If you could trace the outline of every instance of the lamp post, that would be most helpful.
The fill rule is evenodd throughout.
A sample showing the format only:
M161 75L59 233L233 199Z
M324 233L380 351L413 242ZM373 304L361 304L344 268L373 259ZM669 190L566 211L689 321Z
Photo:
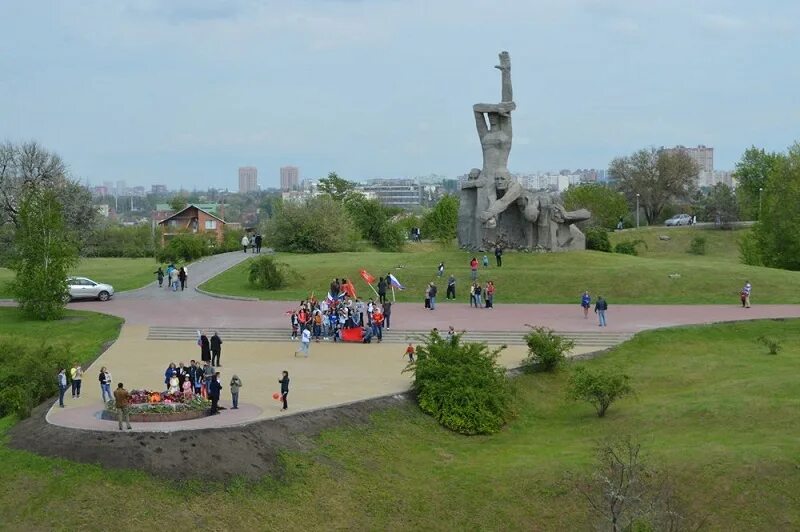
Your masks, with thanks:
M639 205L640 194L638 192L636 195L636 224L637 230L639 227L639 219L640 213L639 215L640 210Z
M761 202L763 187L759 187L759 204L758 219L760 222L761 214L761 210L762 200Z

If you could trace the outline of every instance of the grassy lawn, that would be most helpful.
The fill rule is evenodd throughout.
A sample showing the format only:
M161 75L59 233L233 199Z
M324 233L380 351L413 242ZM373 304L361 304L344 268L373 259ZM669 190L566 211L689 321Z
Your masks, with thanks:
M158 267L152 258L86 258L81 260L72 273L74 275L84 276L98 282L111 284L117 292L139 288L156 279L153 273ZM0 268L0 299L11 297L6 282L13 280L14 274L10 269Z
M26 320L16 307L0 307L0 338L4 337L18 339L25 343L42 342L64 345L68 344L78 361L84 362L95 358L104 344L117 338L123 319L112 316L91 312L67 310L65 318L61 320L45 322Z
M692 515L706 517L705 530L796 530L800 525L800 477L797 473L798 409L800 405L800 320L753 322L657 331L642 334L603 357L580 365L620 368L630 375L638 395L613 405L604 419L596 418L591 406L565 400L566 373L520 377L514 382L518 391L517 418L501 433L488 437L462 437L446 431L414 407L400 407L374 415L370 426L329 430L309 445L309 451L285 454L286 474L279 480L268 478L254 485L236 481L226 486L191 484L181 487L134 472L105 471L95 466L75 464L0 447L0 522L10 529L107 529L110 507L121 518L113 525L120 530L158 528L168 521L213 529L364 530L587 530L584 499L565 478L566 473L590 474L595 443L610 437L631 435L640 441L649 464L669 474ZM772 357L752 339L763 334L781 339L786 350ZM11 422L4 419L0 431Z
M754 299L761 303L800 303L800 272L748 266L738 263L736 247L737 232L680 228L672 229L654 228L611 235L614 240L645 239L649 248L639 257L588 251L584 252L541 254L505 253L502 268L494 267L494 257L490 254L490 268L480 270L479 280L494 280L497 287L495 298L498 303L577 303L581 292L587 288L595 295L602 294L615 303L666 304L737 304L739 291L745 280L750 280L754 288ZM312 292L318 297L325 297L331 278L343 276L354 280L360 297L370 297L371 291L357 274L363 268L376 277L391 271L408 289L397 293L397 301L422 301L426 283L435 280L439 288L439 301L445 302L446 276L453 272L456 277L459 302L466 303L470 278L469 261L473 254L457 250L445 250L434 244L408 245L408 251L399 253L362 252L304 255L278 253L276 257L301 274L304 278L281 290L267 291L254 288L247 282L248 262L244 262L205 283L202 288L217 293L277 300L302 300ZM686 253L691 237L696 232L707 237L708 255L697 256ZM446 264L444 279L436 279L436 268L441 260ZM659 241L657 236L666 233L672 238L669 242ZM670 278L677 273L680 278Z
M750 229L722 230L700 227L661 227L649 227L609 233L609 239L612 245L622 241L644 240L646 246L640 244L637 248L640 257L668 259L685 258L692 239L697 236L706 238L706 258L735 263L739 263L738 239ZM660 240L658 236L668 236L671 240Z

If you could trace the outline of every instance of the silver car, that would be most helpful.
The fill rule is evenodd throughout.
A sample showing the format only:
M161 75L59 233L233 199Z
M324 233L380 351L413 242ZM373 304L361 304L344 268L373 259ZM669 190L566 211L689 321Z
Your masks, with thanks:
M687 214L679 214L672 217L665 221L665 226L671 226L690 225L692 221L692 217Z
M114 287L108 284L98 283L84 277L72 277L67 279L68 291L68 299L98 299L101 301L107 301L114 293Z

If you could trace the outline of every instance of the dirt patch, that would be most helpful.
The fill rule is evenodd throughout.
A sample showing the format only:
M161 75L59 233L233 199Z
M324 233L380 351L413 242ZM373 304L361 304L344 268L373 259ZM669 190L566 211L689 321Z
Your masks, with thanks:
M309 440L325 429L369 423L370 413L411 403L408 395L396 395L353 403L348 405L292 415L277 419L257 422L245 426L164 433L110 432L78 430L51 425L44 419L50 404L41 405L34 410L31 417L18 423L8 431L10 447L46 456L62 458L85 463L98 464L108 468L141 470L156 476L174 480L188 477L225 482L237 476L255 480L267 475L281 476L280 452L288 450L309 450L312 444Z

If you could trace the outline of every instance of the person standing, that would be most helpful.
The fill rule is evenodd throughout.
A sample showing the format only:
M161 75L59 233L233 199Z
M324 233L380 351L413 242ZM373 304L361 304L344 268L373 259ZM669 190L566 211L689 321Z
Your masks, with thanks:
M72 393L72 399L79 398L81 389L83 371L80 364L75 363L71 369L70 373Z
M744 285L741 292L742 306L745 308L750 308L750 298L752 287L751 283L747 280Z
M456 281L455 276L451 274L448 279L447 284L446 297L449 301L451 299L456 300L456 295L455 291Z
M211 358L210 343L208 338L204 330L200 336L199 340L199 344L201 348L201 361L206 362L210 362Z
M220 374L219 372L215 372L210 382L209 391L209 397L212 403L211 408L211 414L214 415L219 413L218 403L220 398L220 394L222 387L221 383L219 382Z
M282 378L278 382L281 386L281 398L283 406L282 409L284 411L288 409L287 399L289 391L289 383L290 381L288 372L284 370L282 373Z
M235 373L230 381L230 385L232 400L232 409L238 409L239 391L243 385L241 380Z
M440 263L437 270L437 275L438 277L442 277L444 273L445 267L444 263L442 262L440 262Z
M187 275L186 271L184 267L181 267L178 274L178 278L180 283L180 287L181 291L184 291L186 286L187 279Z
M114 392L115 405L117 410L119 426L119 430L123 430L123 420L126 422L128 430L132 430L129 413L130 395L128 391L124 387L123 383L119 382L117 388Z
M436 285L432 282L430 284L430 290L429 294L430 300L430 310L435 310L435 304L436 296L438 292L438 289Z
M471 276L472 281L476 281L477 280L478 272L478 263L477 258L473 257L470 262Z
M201 393L204 386L205 392L205 396L208 396L210 393L211 383L213 379L215 373L215 369L207 362L205 362L202 373L203 381L201 385Z
M303 328L301 336L300 345L299 349L295 352L295 356L297 356L298 352L302 352L306 358L309 356L309 352L311 337L311 331L307 328Z
M101 395L103 403L113 400L113 396L110 387L112 380L111 374L108 372L106 367L101 367L99 375L99 381L101 388Z
M479 283L474 283L475 308L480 308L482 305L481 295L482 293L482 289Z
M255 237L256 254L257 253L261 254L261 248L263 240L262 234L258 233L257 233Z
M495 251L494 252L495 254L497 267L501 267L502 265L502 255L503 253L502 249L499 245L495 247Z
M156 272L153 272L156 274L159 288L163 286L164 277L164 273L161 267L159 266Z
M430 292L432 283L429 283L426 287L425 289L424 306L425 309L430 309Z
M249 240L246 234L242 236L241 243L241 244L243 248L243 252L246 253L247 253L247 248L249 244Z
M211 365L217 367L221 367L220 359L221 355L221 346L223 342L216 331L215 331L210 340L211 361Z
M415 351L414 347L412 343L409 343L404 353L404 356L408 356L409 362L412 363L414 362L414 357Z
M588 319L588 312L591 305L591 297L589 291L585 290L581 297L581 306L583 309L584 319Z
M64 408L64 396L66 392L67 388L67 381L66 370L65 368L61 368L57 376L57 382L59 390L59 407Z
M470 286L470 307L477 306L477 304L475 296L475 283L473 282Z
M492 280L488 281L485 289L486 297L486 308L493 308L493 299L495 291L495 287Z
M190 366L188 370L188 377L191 381L193 391L195 395L200 395L202 386L202 368L200 368L195 360L191 360Z
M383 311L385 328L388 330L390 329L390 323L392 303L387 301L383 306Z
M602 296L598 296L595 305L595 313L598 314L599 322L599 327L606 327L606 320L605 313L608 309L608 305L606 301Z
M386 304L386 297L387 283L384 277L380 277L378 283L377 290L379 298L379 304Z
M382 343L382 332L384 324L384 315L379 307L376 307L373 313L372 318L372 323L373 333L378 339L378 343Z

